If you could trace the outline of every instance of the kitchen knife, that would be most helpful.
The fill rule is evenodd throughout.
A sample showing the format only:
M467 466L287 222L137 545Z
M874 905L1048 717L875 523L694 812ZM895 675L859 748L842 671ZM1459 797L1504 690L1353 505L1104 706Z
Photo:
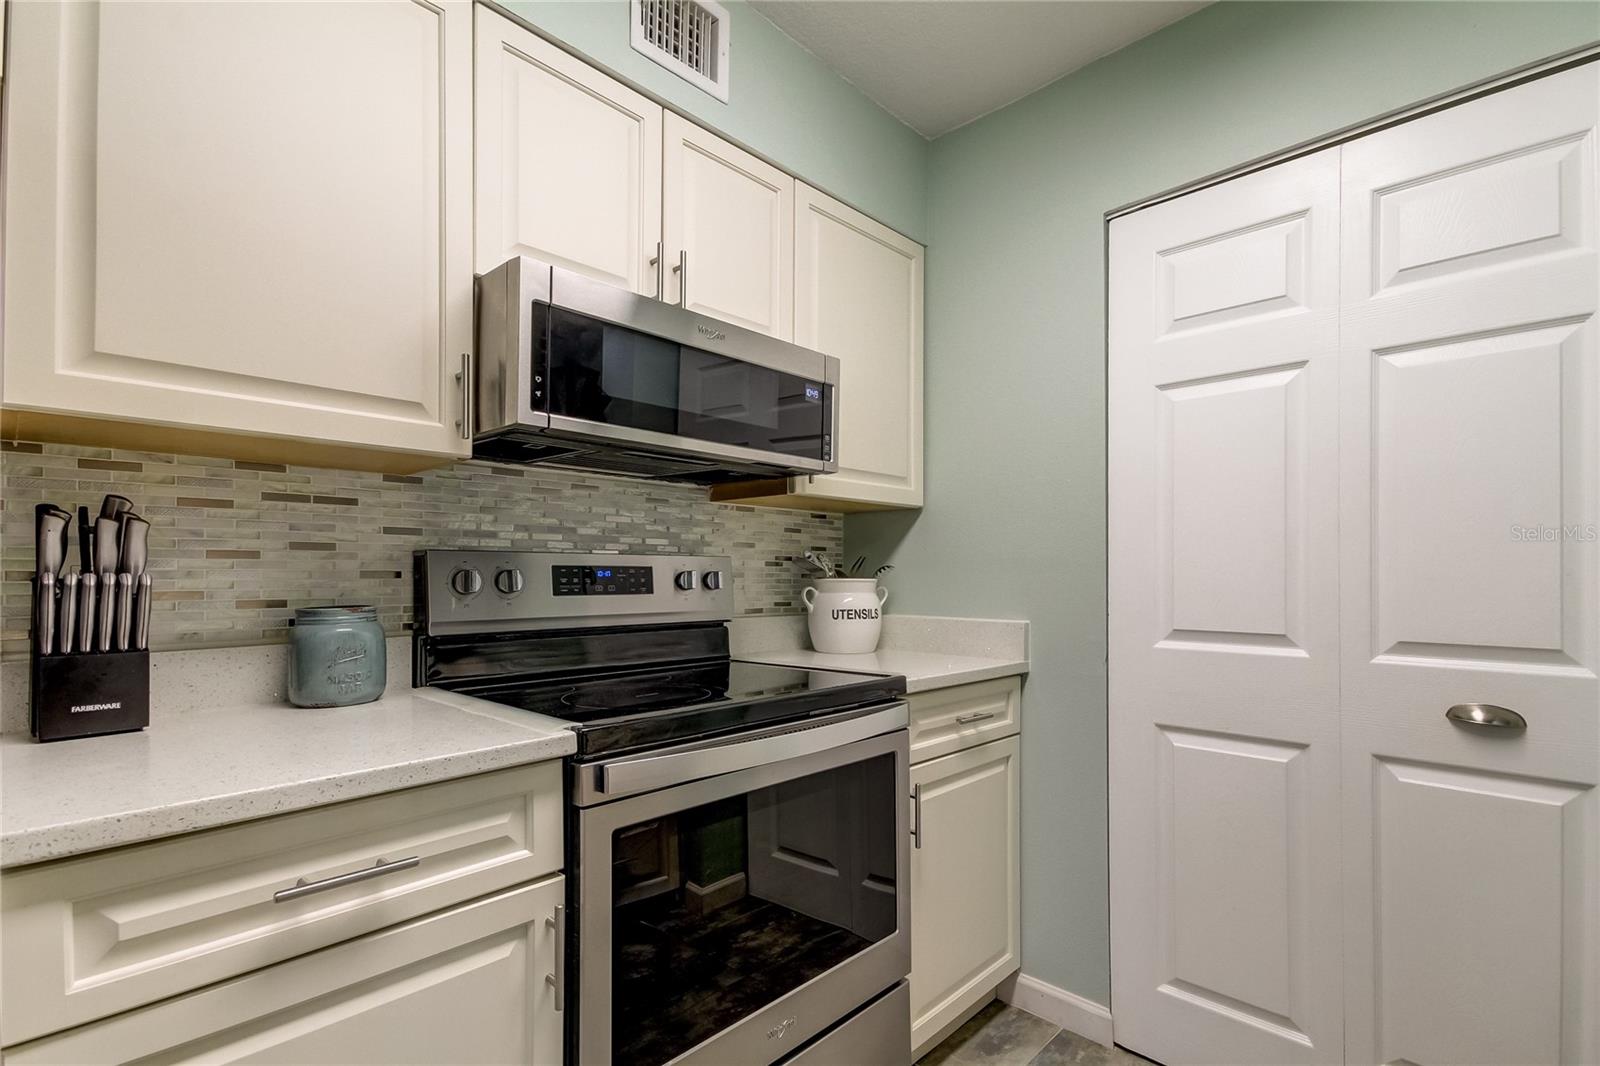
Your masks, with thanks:
M77 649L81 654L95 651L94 638L96 633L97 577L92 571L82 574L81 583L81 601L78 612L78 634L76 644Z
M36 584L37 638L37 645L40 655L45 656L51 655L53 651L55 614L54 607L54 598L56 575L52 572L45 572L38 575Z
M107 569L100 574L99 585L98 629L95 650L103 652L112 651L113 630L117 593L117 576L114 571Z
M119 532L119 523L117 519L103 516L96 520L94 542L95 570L103 575L108 571L114 574L118 568L120 551ZM101 591L102 597L108 595L112 590L103 585Z
M132 574L124 573L117 574L116 651L126 651L130 648L132 613L134 589L134 579Z
M93 553L94 526L89 516L89 512L87 506L79 506L77 512L79 531L80 565L84 577L93 577L95 570L95 561Z
M75 568L67 573L63 585L59 613L59 649L62 654L68 654L74 652L74 641L76 634L76 613L78 604L80 575Z
M147 571L139 575L138 583L137 610L135 626L134 649L139 650L148 650L150 625L152 617L152 602L153 582L151 576Z
M67 512L48 504L36 505L36 574L42 575L47 572L59 579L65 565L66 551L66 529L71 517Z
M120 554L118 564L119 572L132 575L136 578L145 571L147 559L148 534L150 527L150 523L131 511L120 516Z
M99 518L115 519L123 513L132 510L134 504L127 498L117 494L109 494L104 497Z

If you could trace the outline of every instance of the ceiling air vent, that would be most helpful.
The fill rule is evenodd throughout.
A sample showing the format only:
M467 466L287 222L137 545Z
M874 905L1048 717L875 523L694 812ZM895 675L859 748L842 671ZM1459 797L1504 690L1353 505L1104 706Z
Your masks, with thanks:
M728 99L728 62L730 29L726 9L711 0L631 0L631 43L634 49L725 103Z

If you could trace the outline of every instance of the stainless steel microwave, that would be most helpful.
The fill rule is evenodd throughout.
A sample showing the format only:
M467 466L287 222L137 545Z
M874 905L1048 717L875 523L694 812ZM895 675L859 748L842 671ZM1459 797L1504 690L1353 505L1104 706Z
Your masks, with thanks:
M478 278L473 452L476 457L505 462L542 463L644 477L710 483L836 472L838 359L594 280L567 269L524 257L510 260Z

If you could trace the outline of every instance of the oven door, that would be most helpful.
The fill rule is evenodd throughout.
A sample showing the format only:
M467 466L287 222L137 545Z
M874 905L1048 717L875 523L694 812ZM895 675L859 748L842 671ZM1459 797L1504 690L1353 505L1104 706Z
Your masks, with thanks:
M748 740L701 745L575 769L575 791L598 805L576 808L574 903L578 968L569 1060L584 1064L740 1063L758 1066L778 1060L904 979L909 974L908 839L908 744L903 703ZM659 784L664 771L681 775L678 782L606 802L594 792L609 781L617 792Z

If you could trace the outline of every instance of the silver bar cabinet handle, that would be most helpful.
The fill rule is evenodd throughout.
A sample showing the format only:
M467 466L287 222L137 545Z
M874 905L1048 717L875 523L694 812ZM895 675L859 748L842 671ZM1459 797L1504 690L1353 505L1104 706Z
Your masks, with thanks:
M965 725L994 718L997 712L991 711L985 711L983 712L974 712L957 716L954 722Z
M552 917L545 919L546 926L554 931L555 940L554 959L554 972L546 975L545 980L552 987L555 1000L555 1009L558 1013L563 1010L565 989L565 964L566 918L564 905L556 904Z
M420 863L420 856L413 856L389 862L379 858L374 866L314 881L308 881L304 878L299 879L293 887L277 891L273 898L275 903L289 902L309 895L415 867Z
M686 266L687 254L686 249L680 249L679 264L673 269L679 276L679 297L678 306L687 308L687 270Z
M663 242L657 241L656 255L649 260L649 265L654 268L656 277L656 285L655 300L664 302L664 278L665 272L663 260L664 252Z
M462 438L468 440L473 438L472 416L475 403L475 391L473 379L473 361L471 353L464 352L461 356L461 369L455 377L461 383L462 395L462 414L458 424Z
M1528 721L1516 711L1496 705L1477 703L1466 703L1452 706L1446 711L1445 718L1460 725L1518 732L1526 730Z
M922 818L922 784L913 785L911 796L913 803L913 823L911 831L914 848L920 850L923 845Z

